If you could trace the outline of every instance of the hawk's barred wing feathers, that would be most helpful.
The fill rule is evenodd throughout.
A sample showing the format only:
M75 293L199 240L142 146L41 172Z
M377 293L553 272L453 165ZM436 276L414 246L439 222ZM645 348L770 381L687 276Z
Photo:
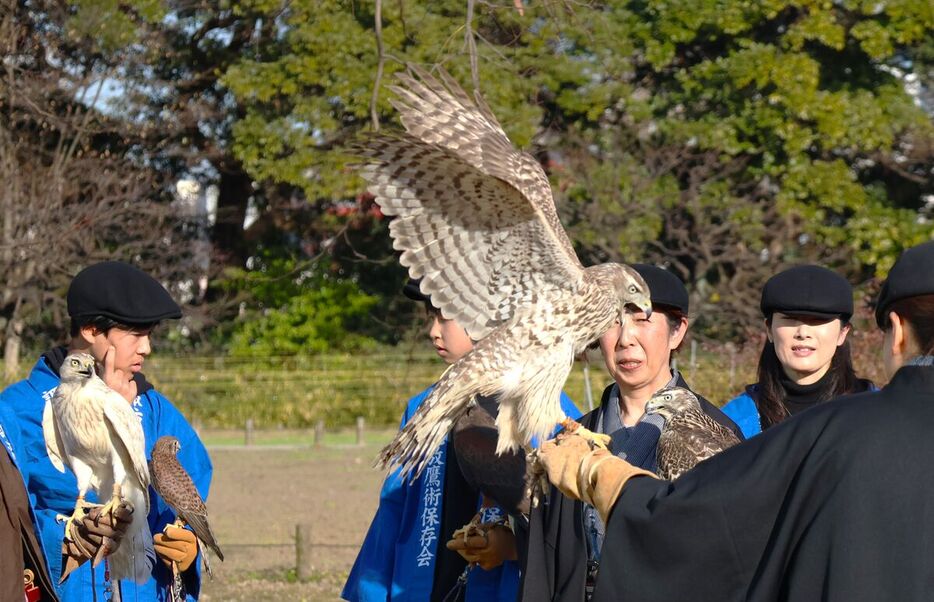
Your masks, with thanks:
M109 430L116 435L112 441L121 457L127 472L132 471L144 490L149 487L151 480L146 457L144 433L140 427L140 419L121 395L109 387L101 379L91 380L88 386L93 395L97 396L101 403L105 420ZM149 500L147 494L145 511L148 515L149 509Z
M390 226L395 248L403 252L400 259L414 278L422 278L421 287L447 318L456 319L476 340L484 337L494 328L513 317L517 308L535 302L537 292L551 288L577 290L585 273L556 214L549 181L534 158L514 148L485 105L472 103L465 93L445 74L446 86L423 71L414 71L419 77L400 75L404 87L393 87L401 100L395 102L408 133L395 136L380 135L368 137L354 150L367 159L361 172L385 215L396 216Z

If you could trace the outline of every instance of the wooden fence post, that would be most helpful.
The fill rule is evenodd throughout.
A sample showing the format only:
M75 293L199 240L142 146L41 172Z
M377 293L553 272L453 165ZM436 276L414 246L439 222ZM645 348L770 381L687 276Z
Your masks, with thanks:
M736 365L736 347L732 342L728 342L727 345L729 352L730 357L729 380L729 390L733 391L734 389L735 369Z
M696 364L696 359L697 341L693 337L691 341L690 370L690 382L695 382Z
M320 447L323 445L324 431L324 420L318 420L315 425L314 432L314 447Z
M299 581L306 581L310 579L313 573L312 556L312 545L311 526L308 524L297 524L295 533L296 543L296 576Z
M252 418L246 419L245 430L245 446L252 446L254 442L254 422Z
M365 444L364 439L365 421L364 417L358 416L356 419L356 444L359 446L364 446Z

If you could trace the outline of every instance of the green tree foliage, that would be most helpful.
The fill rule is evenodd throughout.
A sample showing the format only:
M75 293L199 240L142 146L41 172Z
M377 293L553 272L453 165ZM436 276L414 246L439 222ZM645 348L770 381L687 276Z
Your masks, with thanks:
M405 62L443 66L470 90L475 81L512 139L541 160L554 183L560 212L584 261L645 260L667 263L692 285L694 307L710 336L729 337L757 319L754 300L765 277L789 262L820 261L841 269L856 283L883 274L902 248L933 236L931 222L920 219L924 196L933 194L931 95L911 96L905 85L931 85L933 10L928 0L657 0L575 3L546 0L526 2L521 15L512 3L477 3L468 24L466 0L381 2L382 75L377 82L376 1L326 0L133 1L89 0L37 4L9 0L10 14L29 14L56 43L62 73L115 76L125 84L123 116L141 132L121 153L166 177L192 176L219 187L218 217L210 232L215 264L231 269L212 276L204 322L222 326L244 311L270 328L287 328L286 315L318 315L327 299L376 296L368 320L340 322L363 336L393 342L418 308L398 295L405 275L393 257L385 219L367 196L341 149L375 126L398 129L388 87ZM315 278L296 288L295 273L315 265ZM299 302L317 285L336 288L318 298ZM248 204L260 217L244 231ZM476 72L471 69L471 48L475 48Z
M800 216L825 247L847 246L858 263L886 271L898 250L931 237L930 225L917 223L915 212L920 206L921 187L898 191L899 183L923 178L933 157L922 142L934 135L929 116L916 106L890 68L902 62L905 50L923 42L934 27L934 10L929 2L710 2L650 2L641 16L649 27L642 31L647 67L663 78L651 101L662 131L671 138L750 160L743 176L770 180L777 189L773 197L783 211Z
M377 298L362 293L352 283L346 282L322 283L304 291L290 300L285 307L268 313L258 318L243 322L231 339L230 352L236 356L251 356L268 357L286 355L311 354L329 351L355 351L373 344L373 340L355 332L359 327L357 323L366 319Z
M263 357L317 353L328 351L355 351L374 344L374 340L364 334L370 311L377 301L376 297L363 293L351 280L338 280L316 272L316 266L298 263L293 260L273 256L256 260L259 264L251 270L233 270L225 284L238 291L248 291L251 299L259 302L259 309L246 312L234 326L230 342L230 350L233 355Z
M523 17L511 6L478 5L471 26L476 38L480 88L514 141L541 157L559 192L559 207L583 256L593 260L646 258L667 263L693 284L698 309L735 325L756 320L753 299L765 278L784 263L809 260L837 265L857 280L884 273L902 248L932 237L931 224L918 219L923 195L931 193L931 119L905 90L904 72L917 68L934 25L931 5L926 0L825 2L774 0L652 0L572 5L550 2L530 2ZM356 195L361 187L338 150L370 125L370 103L378 61L373 3L296 1L273 14L281 35L254 58L233 65L223 78L246 112L234 128L234 151L255 178L299 186L310 203ZM405 61L443 65L470 89L472 81L465 35L466 4L452 2L390 3L382 7L382 40L386 62L375 109L384 127L394 127L387 86ZM735 335L737 330L710 325L711 335ZM264 2L246 3L247 10L262 11Z
M352 198L360 191L360 182L345 168L346 158L337 151L370 126L370 102L378 60L374 35L374 4L333 0L298 0L274 15L282 36L265 46L255 59L242 61L227 71L223 81L246 108L245 116L234 126L234 150L257 180L281 181L302 189L308 200ZM384 11L382 36L392 59L387 61L382 86L392 81L392 74L404 67L400 61L413 61L425 64L444 62L461 80L470 80L463 51L463 2L450 0L434 3L399 3ZM513 57L495 55L505 49L495 45L479 49L484 61L490 61L498 67L482 71L482 85L512 135L522 144L527 144L538 129L542 111L524 101L536 87L536 79L522 80L516 67L508 66ZM522 26L514 19L497 22L489 15L490 36L522 36ZM376 110L382 120L388 120L393 112L384 89L379 96ZM247 1L242 4L252 11L264 2L253 3ZM511 76L502 78L501 68L507 68Z

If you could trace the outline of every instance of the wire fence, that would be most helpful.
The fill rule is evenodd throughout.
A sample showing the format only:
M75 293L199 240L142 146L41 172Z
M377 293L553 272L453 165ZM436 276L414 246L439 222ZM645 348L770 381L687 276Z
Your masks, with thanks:
M368 428L397 427L407 400L437 380L447 366L432 353L413 353L385 347L356 354L327 353L310 356L284 356L253 358L224 355L178 355L158 354L147 359L144 371L149 380L181 409L194 424L210 429L243 429L249 419L257 430L275 428L312 428L321 423L329 430L353 426L358 418L363 418ZM738 350L729 344L712 347L702 346L695 343L686 346L674 362L693 389L717 404L725 403L754 378L756 358L754 345ZM599 352L589 351L586 359L575 362L564 390L584 413L599 402L603 390L610 381ZM31 365L22 364L20 372L10 382L24 378Z
M146 376L193 421L207 428L243 428L249 419L256 429L283 427L310 429L322 421L327 429L353 426L361 416L370 428L397 425L408 399L435 381L447 365L431 354L402 353L390 348L356 354L324 354L313 356L270 357L261 359L220 356L156 356L147 361ZM677 361L677 366L694 389L720 405L733 396L752 376L755 358L726 348L715 351L705 350L695 344L685 349ZM591 352L589 360L576 362L564 389L583 412L599 402L600 396L609 379L599 354Z

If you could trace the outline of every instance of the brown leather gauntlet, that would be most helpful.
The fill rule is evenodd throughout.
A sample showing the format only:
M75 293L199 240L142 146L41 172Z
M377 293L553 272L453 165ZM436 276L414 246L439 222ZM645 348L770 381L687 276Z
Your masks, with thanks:
M637 476L657 476L650 472L633 466L627 462L614 456L605 448L592 449L589 441L578 435L562 433L557 437L543 444L538 451L538 459L544 467L549 481L554 485L566 496L583 501L595 507L605 522L625 483L631 478Z
M130 523L133 511L127 503L123 502L114 508L113 515L109 513L101 514L101 507L83 508L84 517L69 524L69 532L62 542L63 568L60 583L73 571L90 559L94 559L93 565L97 566L103 558L116 550Z

